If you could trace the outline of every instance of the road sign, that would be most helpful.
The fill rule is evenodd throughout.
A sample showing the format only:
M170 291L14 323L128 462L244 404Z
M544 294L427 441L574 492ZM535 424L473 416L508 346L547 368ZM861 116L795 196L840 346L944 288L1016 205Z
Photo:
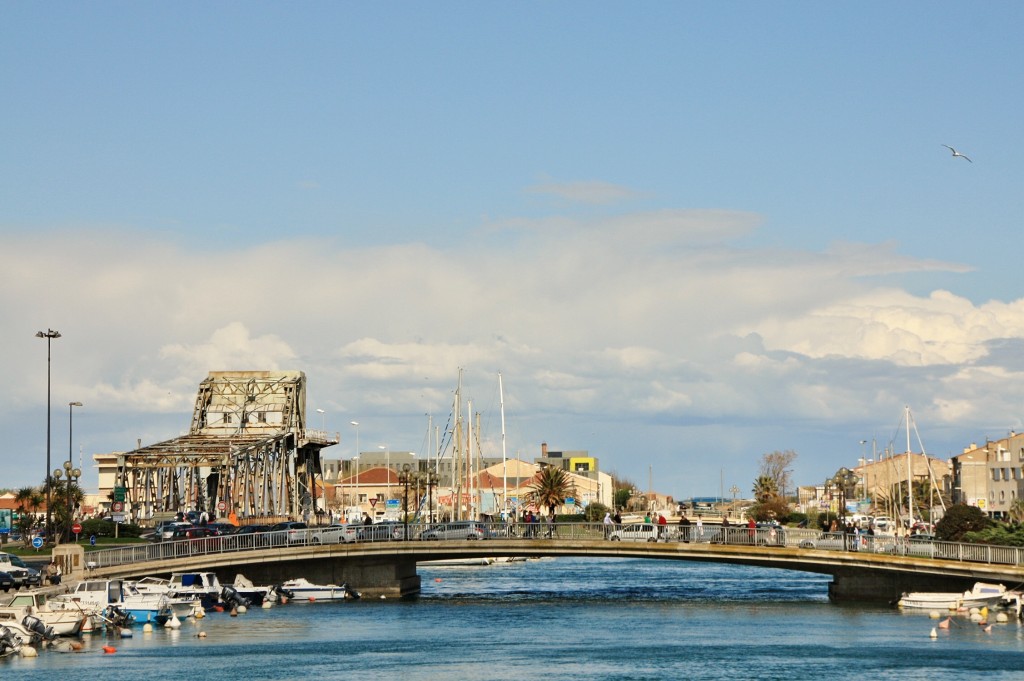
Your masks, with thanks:
M369 504L370 502L371 507L375 507L377 500L378 499L374 497L369 499Z
M73 524L71 528L72 532L76 535L80 534L82 531L82 525L77 522Z
M113 490L114 497L114 501L122 502L126 501L126 487L120 486L115 486Z
M43 538L37 536L32 539L32 546L37 550L42 548L44 543Z
M220 501L217 505L218 510L222 511L226 510L226 504L224 501Z
M121 523L125 522L125 515L123 514L113 514L112 517L113 522L117 523Z
M120 513L124 511L124 501L112 501L111 508L112 512L116 513Z

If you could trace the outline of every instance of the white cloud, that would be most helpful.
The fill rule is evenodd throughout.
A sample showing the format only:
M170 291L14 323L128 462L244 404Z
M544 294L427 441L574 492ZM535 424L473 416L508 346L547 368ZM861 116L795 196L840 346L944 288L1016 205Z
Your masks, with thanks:
M642 196L638 192L623 186L601 181L577 181L573 182L547 182L526 188L528 193L547 195L553 196L568 201L589 204L608 204L636 198Z
M365 423L365 434L411 450L421 446L424 413L443 414L449 408L459 366L482 404L495 402L496 372L503 371L520 428L511 449L530 452L540 441L562 439L561 447L599 450L610 468L633 466L632 451L700 451L729 445L736 451L794 447L787 439L772 446L764 428L791 438L808 429L826 432L889 416L908 402L924 412L919 419L962 429L1012 421L1024 394L1018 370L999 364L1013 361L1014 353L992 354L992 342L1024 337L1024 301L991 301L980 305L942 289L921 297L893 285L900 272L962 272L961 265L924 261L896 253L893 245L841 244L824 253L736 248L735 241L757 229L759 215L728 211L660 211L589 220L562 218L510 221L466 244L443 250L415 243L350 251L330 240L295 239L211 254L126 229L10 237L0 257L0 312L6 339L9 385L1 406L10 414L40 405L46 366L35 330L54 326L65 335L54 344L54 401L88 400L91 418L116 422L129 410L139 422L148 414L179 413L186 428L197 383L212 369L295 369L307 372L310 401ZM36 434L5 420L30 443ZM114 448L97 435L95 450ZM123 438L122 425L108 428Z

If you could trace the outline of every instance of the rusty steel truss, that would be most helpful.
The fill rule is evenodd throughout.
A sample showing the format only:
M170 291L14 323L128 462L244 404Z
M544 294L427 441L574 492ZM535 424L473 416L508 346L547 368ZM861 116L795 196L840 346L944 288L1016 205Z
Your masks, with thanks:
M304 372L223 371L211 372L199 386L189 434L140 448L117 457L117 485L126 488L126 503L136 518L151 518L155 515L186 510L207 511L211 517L226 516L233 512L240 517L307 517L322 506L322 484L321 449L338 443L339 436L306 428L305 379Z

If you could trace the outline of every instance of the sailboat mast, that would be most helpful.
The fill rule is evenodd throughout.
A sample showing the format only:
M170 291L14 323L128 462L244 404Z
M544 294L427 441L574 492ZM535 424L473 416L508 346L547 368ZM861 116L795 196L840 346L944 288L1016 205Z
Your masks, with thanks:
M908 511L910 527L908 527L908 530L912 528L914 523L913 498L913 494L912 481L913 477L912 472L912 463L910 445L910 409L908 405L905 407L906 429L907 464L908 466Z
M474 491L473 468L472 439L473 435L472 414L472 400L467 400L467 445L466 452L468 460L468 464L467 468L468 472L468 494L470 510L470 520L475 520L476 518L474 511Z
M499 403L501 423L501 438L503 471L503 481L502 510L505 515L508 516L507 481L506 439L505 426L505 419L503 401L502 374L498 371L499 391Z

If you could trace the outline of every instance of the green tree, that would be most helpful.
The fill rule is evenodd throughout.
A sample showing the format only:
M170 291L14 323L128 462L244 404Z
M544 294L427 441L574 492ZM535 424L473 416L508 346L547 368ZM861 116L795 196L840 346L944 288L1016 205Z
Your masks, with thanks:
M963 540L965 535L969 532L980 532L992 526L993 522L985 513L976 507L963 504L956 504L948 508L943 518L936 523L935 530L936 537L941 540L958 542Z
M769 477L774 483L774 487L778 495L784 497L787 490L793 491L794 487L791 483L792 463L797 457L797 453L791 450L775 451L763 454L759 468L759 477Z
M546 466L539 471L529 485L531 492L529 493L530 499L540 506L547 507L553 516L556 507L564 504L565 500L571 496L575 496L575 487L568 473L563 469L551 466Z

